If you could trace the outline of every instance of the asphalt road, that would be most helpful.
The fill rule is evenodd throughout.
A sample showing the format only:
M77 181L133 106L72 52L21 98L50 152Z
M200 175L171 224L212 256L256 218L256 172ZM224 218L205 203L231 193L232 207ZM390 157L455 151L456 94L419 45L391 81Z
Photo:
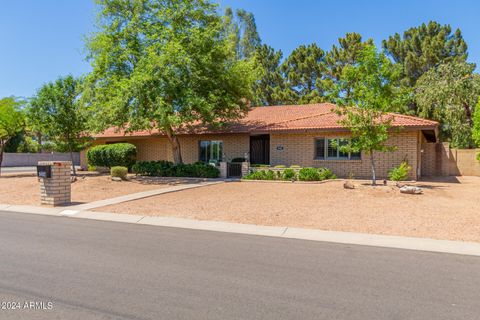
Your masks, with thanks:
M19 303L20 309L0 311L0 319L276 319L472 319L480 319L480 258L476 257L273 238L66 218L0 212L0 308L7 302Z

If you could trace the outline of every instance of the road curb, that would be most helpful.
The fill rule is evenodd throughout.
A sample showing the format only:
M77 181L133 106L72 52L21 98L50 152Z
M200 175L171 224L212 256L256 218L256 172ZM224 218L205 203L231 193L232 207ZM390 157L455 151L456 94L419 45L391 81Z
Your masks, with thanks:
M378 247L444 253L474 256L480 256L480 243L422 238L348 232L326 231L322 230L273 226L266 226L207 220L198 220L170 217L158 217L111 213L110 212L76 211L65 208L49 208L0 204L0 210L13 212L57 216L63 216L78 219L85 219L155 226L179 228L197 230L264 236L289 239L294 239Z

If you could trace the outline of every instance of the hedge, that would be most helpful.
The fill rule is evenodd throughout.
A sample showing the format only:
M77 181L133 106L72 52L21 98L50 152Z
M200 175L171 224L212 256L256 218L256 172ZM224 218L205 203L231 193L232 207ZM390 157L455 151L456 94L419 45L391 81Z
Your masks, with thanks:
M189 177L212 178L217 178L221 172L216 167L200 162L192 164L177 164L167 161L140 161L133 165L132 169L134 173L141 175L149 176L170 177Z
M330 169L326 168L301 168L297 173L294 169L290 168L285 168L287 169L275 171L271 170L257 170L243 177L243 179L250 180L278 180L293 181L297 180L304 181L321 181L329 179L336 179L336 177Z
M87 152L87 158L89 166L106 167L110 168L116 166L121 166L125 167L130 168L135 164L136 154L136 148L133 144L125 143L117 143L115 144L100 145L90 148Z

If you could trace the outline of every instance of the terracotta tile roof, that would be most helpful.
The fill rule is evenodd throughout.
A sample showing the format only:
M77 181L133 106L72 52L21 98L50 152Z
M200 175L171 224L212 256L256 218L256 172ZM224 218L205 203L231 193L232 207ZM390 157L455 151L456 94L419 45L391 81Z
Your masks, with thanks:
M345 129L337 122L340 118L334 111L336 105L329 103L323 103L319 104L275 106L258 107L252 108L244 118L225 126L220 129L213 130L201 125L194 125L178 130L178 134L195 134L218 133L253 133L315 131L338 130ZM434 129L438 126L437 122L416 117L392 113L394 127L398 127L414 129ZM137 131L125 134L123 130L119 130L115 128L111 128L96 136L98 138L132 136L149 136L162 134L157 129L150 131Z

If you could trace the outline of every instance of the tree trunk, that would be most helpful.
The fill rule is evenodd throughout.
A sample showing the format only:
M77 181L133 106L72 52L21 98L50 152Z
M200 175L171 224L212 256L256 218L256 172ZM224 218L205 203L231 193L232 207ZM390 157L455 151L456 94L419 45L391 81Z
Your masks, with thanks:
M69 142L69 147L70 157L72 165L73 172L73 176L76 177L76 170L74 160L72 148L70 143Z
M43 152L42 139L42 135L41 133L37 133L37 143L39 144L39 148L38 153L42 153Z
M182 159L181 152L180 144L178 138L173 132L174 131L170 128L166 128L165 131L170 142L172 147L173 157L174 163L176 164L183 163Z
M371 165L372 173L372 185L375 186L376 186L376 170L375 166L374 153L372 149L370 152Z

